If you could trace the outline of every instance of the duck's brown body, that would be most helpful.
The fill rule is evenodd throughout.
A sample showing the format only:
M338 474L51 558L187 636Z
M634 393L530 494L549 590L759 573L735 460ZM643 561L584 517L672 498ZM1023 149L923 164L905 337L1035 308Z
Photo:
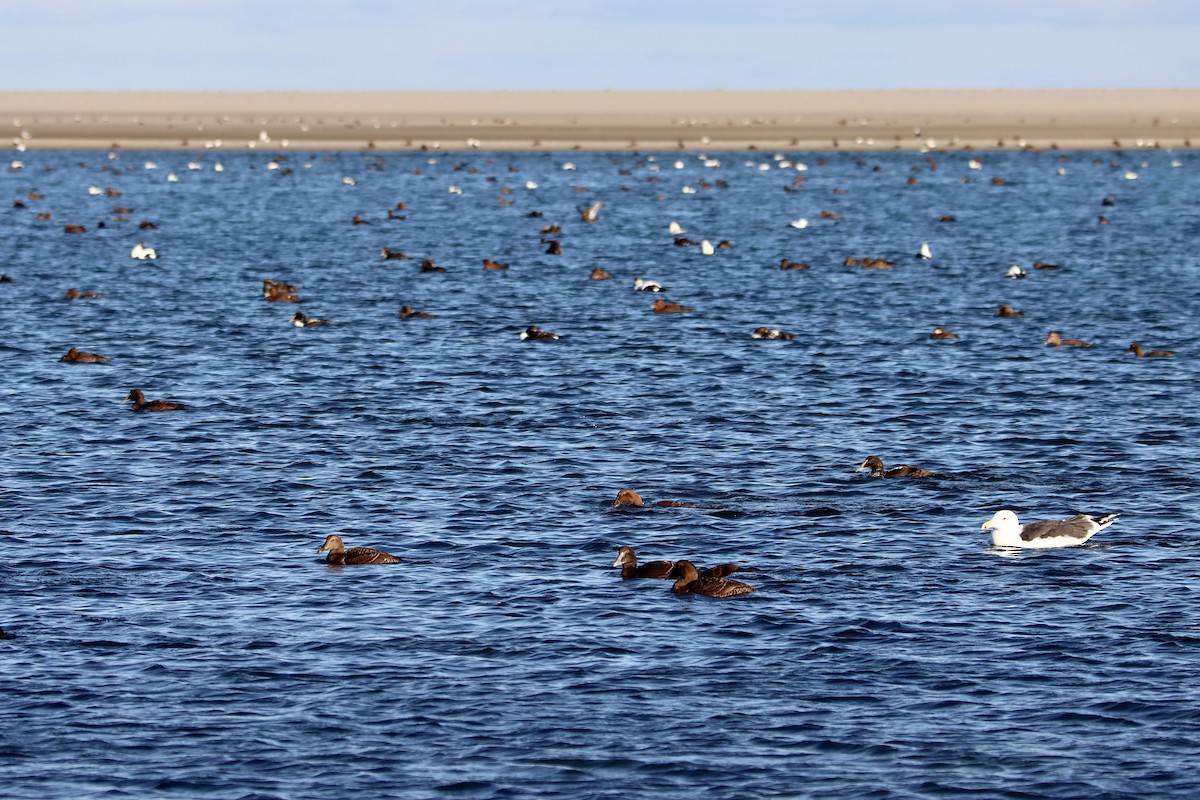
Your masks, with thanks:
M328 535L322 546L318 548L318 552L328 551L326 562L332 564L375 564L400 563L400 559L390 554L376 549L365 547L356 547L346 548L342 539L337 535Z
M1148 357L1174 357L1176 353L1165 350L1146 350L1140 343L1134 342L1125 352L1133 352L1137 358Z
M612 566L622 568L621 575L623 579L650 578L662 579L675 577L675 562L666 560L658 560L639 565L634 550L627 546L621 546L619 550L618 557Z
M80 351L73 346L59 361L71 363L108 363L112 358L85 351Z
M161 412L179 410L184 410L185 406L181 403L171 401L161 400L145 401L143 392L139 389L133 389L124 400L133 402L132 410L135 412L141 412L145 411L154 412Z
M733 597L754 592L754 588L742 582L728 579L711 574L702 576L692 562L685 560L677 563L678 577L672 588L672 592L678 595L695 594L717 598Z
M862 462L855 472L868 471L871 477L895 478L912 477L930 477L936 474L932 471L924 468L905 465L901 465L885 470L882 460L877 456L870 456Z

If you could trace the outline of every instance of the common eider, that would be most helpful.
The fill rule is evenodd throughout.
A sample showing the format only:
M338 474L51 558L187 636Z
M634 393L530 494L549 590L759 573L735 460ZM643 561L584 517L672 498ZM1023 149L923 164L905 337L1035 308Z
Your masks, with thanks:
M302 312L296 311L289 320L297 327L314 327L332 324L325 320L318 318L309 318Z
M381 253L382 258L385 260L409 260L409 256L402 252L401 251L393 250L387 247L383 247Z
M924 468L905 465L896 466L886 470L880 457L872 455L866 458L854 472L869 471L870 477L878 478L929 477L936 475L933 471Z
M1018 311L1009 305L1001 305L994 314L995 317L1020 317L1024 316L1023 312Z
M1043 343L1056 347L1062 346L1079 347L1091 347L1090 343L1085 341L1074 339L1063 339L1057 331L1050 331Z
M145 401L143 392L139 389L132 389L124 401L133 401L132 411L137 412L149 411L152 412L161 412L179 410L183 410L187 407L180 403L172 401L162 400Z
M639 565L634 550L628 546L620 546L617 558L611 566L616 567L621 567L621 579L652 578L660 579L674 577L675 562L667 560L658 560Z
M675 565L679 576L672 587L672 592L677 595L694 594L717 598L731 597L756 592L754 588L742 582L714 576L701 576L693 563L683 559Z
M71 347L67 353L59 359L60 361L72 363L108 363L112 358L85 351L79 351L76 347Z
M529 326L519 334L520 341L551 341L561 339L560 335L549 331L540 330L537 326Z
M434 318L433 314L423 311L415 310L407 305L403 305L399 311L399 317L403 320L418 318L423 318L425 319Z
M640 291L659 292L666 290L659 282L652 279L645 279L638 277L633 280L633 287L635 291Z
M646 504L642 497L636 492L632 490L624 489L619 491L610 507L620 507L626 505L638 508L644 507ZM682 501L668 500L660 500L649 504L655 507L683 507L692 508L696 507L694 504Z
M1135 342L1130 345L1125 352L1133 352L1137 358L1148 357L1174 357L1175 353L1171 351L1155 349L1156 350L1147 350L1139 343Z
M1012 510L1000 510L990 519L982 524L981 529L992 529L993 546L1011 548L1053 548L1079 545L1084 543L1096 533L1114 523L1120 514L1110 514L1100 517L1089 515L1077 515L1064 520L1043 520L1022 525Z
M794 334L778 329L771 329L765 326L760 326L751 333L751 337L755 339L776 340L792 340L795 338Z
M664 300L660 298L656 300L652 306L652 310L657 314L668 313L682 313L691 312L693 309L678 303L670 302Z
M71 288L63 295L63 299L67 300L84 299L100 299L106 297L103 293L91 291L80 292L79 289Z
M360 546L347 549L342 539L336 533L327 536L322 546L318 548L317 552L329 551L325 561L330 564L377 564L400 563L401 559L380 550Z
M612 274L604 268L596 267L590 272L590 280L608 280L613 278Z
M780 264L780 269L785 271L788 270L806 270L810 268L809 264L802 262L791 262L786 257L782 257Z
M959 335L951 331L949 331L940 327L935 327L928 337L932 339L960 339Z

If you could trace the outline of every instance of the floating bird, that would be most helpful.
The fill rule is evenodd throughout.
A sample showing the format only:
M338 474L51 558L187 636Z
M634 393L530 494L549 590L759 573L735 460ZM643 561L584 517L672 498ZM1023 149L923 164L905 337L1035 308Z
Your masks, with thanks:
M290 319L294 326L302 328L307 327L314 327L332 324L323 319L317 318L309 318L302 312L296 311Z
M1100 517L1081 514L1062 520L1043 520L1022 525L1012 510L1000 510L990 519L982 524L981 529L992 529L992 542L995 547L1016 548L1053 548L1080 545L1086 542L1096 533L1114 523L1120 514L1110 514Z
M590 274L590 279L595 280L607 280L613 278L612 274L608 271L600 267L595 267Z
M624 489L619 491L610 507L621 507L627 505L638 508L644 507L646 503L638 493L632 490ZM682 501L668 500L660 500L649 504L655 507L685 507L690 508L697 507L693 504Z
M548 242L548 246L545 252L546 254L557 255L562 255L562 248L559 241L552 240Z
M483 258L483 270L498 271L507 270L510 266L496 261L489 258Z
M671 313L682 313L691 312L693 309L678 303L670 302L664 300L660 298L654 301L652 309L656 314Z
M106 296L102 293L91 291L81 292L75 288L71 288L64 294L63 299L69 300L82 299L98 299Z
M927 260L933 258L928 243L922 243L916 255L917 258Z
M124 401L133 401L132 411L137 412L147 411L152 412L161 412L178 410L182 410L186 408L182 403L164 400L145 401L143 392L139 389L132 389Z
M1035 260L1032 265L1035 270L1043 270L1048 271L1061 269L1059 265L1045 262L1040 260Z
M712 255L715 253L715 249L713 245L709 240L706 239L701 241L701 251L703 255Z
M390 554L376 549L358 546L347 549L342 539L338 535L332 534L327 536L324 543L318 548L317 552L329 551L325 561L330 564L381 564L400 563L402 560Z
M755 339L778 340L792 340L795 338L794 334L777 329L771 329L765 326L760 326L752 332L751 337Z
M399 311L399 315L402 320L406 320L416 318L426 318L424 319L434 318L434 315L424 311L418 311L413 309L407 305L403 305Z
M676 221L671 221L668 227L669 233L674 236L679 236L687 231Z
M157 253L155 249L146 247L139 241L131 250L130 254L131 258L138 260L152 260L157 258Z
M59 359L61 361L71 363L108 363L112 358L85 351L79 351L76 347L71 347L67 353Z
M694 594L717 598L733 597L755 592L754 588L742 582L714 576L701 576L693 563L686 560L678 562L676 566L679 576L672 587L672 592L677 595Z
M791 262L785 257L781 259L780 266L780 270L806 270L810 268L809 264L801 262Z
M635 291L641 291L658 292L665 291L665 288L658 282L652 279L645 279L638 277L633 280L633 287Z
M423 273L446 272L447 270L443 267L436 265L429 257L422 260L419 271Z
M1074 339L1063 339L1057 331L1050 331L1043 343L1055 347L1063 346L1076 347L1091 347L1090 342Z
M1027 272L1018 265L1011 265L1006 273L1006 277L1018 279L1026 276Z
M994 314L995 317L1019 317L1023 316L1023 312L1018 311L1009 305L1001 305Z
M1137 358L1148 357L1175 357L1175 352L1164 350L1145 350L1141 343L1133 342L1125 352L1133 352Z
M524 341L548 341L557 340L561 338L558 334L548 331L541 330L536 326L530 326L519 334L519 340Z
M399 251L391 249L387 247L383 247L381 253L383 260L409 260L409 256Z
M634 550L628 546L620 546L617 558L611 566L616 567L621 566L621 579L652 578L663 578L678 577L674 574L675 568L675 561L658 560L639 565Z
M960 339L959 335L951 331L946 330L940 327L935 327L928 337L932 339Z
M808 227L809 223L808 218L799 218L794 220L793 220L788 223L789 227L797 229L804 229Z
M854 472L869 471L869 476L876 478L930 477L936 475L933 471L923 468L905 465L901 465L885 470L882 460L877 456L872 455L865 459Z
M264 296L268 301L277 302L298 303L303 299L293 293L298 290L296 286L286 283L268 278L263 280L263 292Z

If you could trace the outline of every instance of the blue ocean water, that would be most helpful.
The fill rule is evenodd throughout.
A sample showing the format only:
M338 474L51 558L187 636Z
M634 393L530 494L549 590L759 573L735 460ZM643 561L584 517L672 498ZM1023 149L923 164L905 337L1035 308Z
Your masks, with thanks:
M0 784L4 798L617 798L695 795L710 798L1193 798L1200 789L1200 575L1196 461L1200 439L1200 162L1193 153L581 153L148 153L24 152L24 169L0 172L0 327L0 543L0 665ZM669 581L622 581L611 565L621 544L648 558L741 563L756 594L729 600L672 596ZM1026 519L1119 511L1121 519L1082 548L996 552L980 524L1002 507ZM315 551L328 533L404 557L401 565L329 568ZM938 471L930 480L875 480L853 470L869 454ZM655 315L634 277L655 278L692 313ZM185 412L135 415L122 400L133 389L188 404ZM611 509L619 488L699 508ZM295 283L302 305L266 302L264 278ZM731 242L711 255L673 243L672 219L695 241ZM1178 352L1175 359L1138 359L1124 351L1133 341ZM110 356L111 364L61 364L69 346ZM843 266L846 256L892 259L890 271ZM1091 348L1046 347L1049 330L1092 342ZM751 339L761 324L795 333L793 342ZM560 333L558 342L520 342L529 324ZM295 309L335 324L299 330L288 321ZM157 261L130 259L137 241L158 249ZM605 201L595 224L580 222L578 208ZM401 322L403 304L437 315ZM409 253L411 261L383 261L383 246ZM935 325L958 332L959 340L930 340ZM993 317L1000 303L1021 309L1022 318ZM65 301L69 287L106 297ZM510 264L508 271L483 271L483 257ZM782 257L812 268L780 271ZM423 257L447 271L420 273Z

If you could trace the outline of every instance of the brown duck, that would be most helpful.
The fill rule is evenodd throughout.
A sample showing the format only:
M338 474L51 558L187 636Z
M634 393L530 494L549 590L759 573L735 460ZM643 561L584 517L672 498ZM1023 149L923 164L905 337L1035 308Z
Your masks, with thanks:
M870 477L880 478L926 477L935 476L934 472L924 468L905 465L900 465L885 470L882 460L877 456L872 455L865 459L854 472L869 471Z
M697 594L709 597L720 598L732 597L755 592L754 588L742 582L712 575L705 576L700 573L692 562L684 560L677 563L676 567L679 576L672 587L672 592L678 595L689 594Z
M400 563L401 559L380 550L360 546L347 549L342 539L336 533L327 536L322 546L318 547L318 552L329 551L325 561L330 564L375 564Z
M186 408L182 403L164 400L155 400L147 402L141 389L134 389L126 396L125 401L133 401L132 411L137 412L149 411L152 412L161 412L178 410L182 410Z
M108 363L112 358L85 351L80 351L73 346L65 355L61 357L60 361L71 363Z

